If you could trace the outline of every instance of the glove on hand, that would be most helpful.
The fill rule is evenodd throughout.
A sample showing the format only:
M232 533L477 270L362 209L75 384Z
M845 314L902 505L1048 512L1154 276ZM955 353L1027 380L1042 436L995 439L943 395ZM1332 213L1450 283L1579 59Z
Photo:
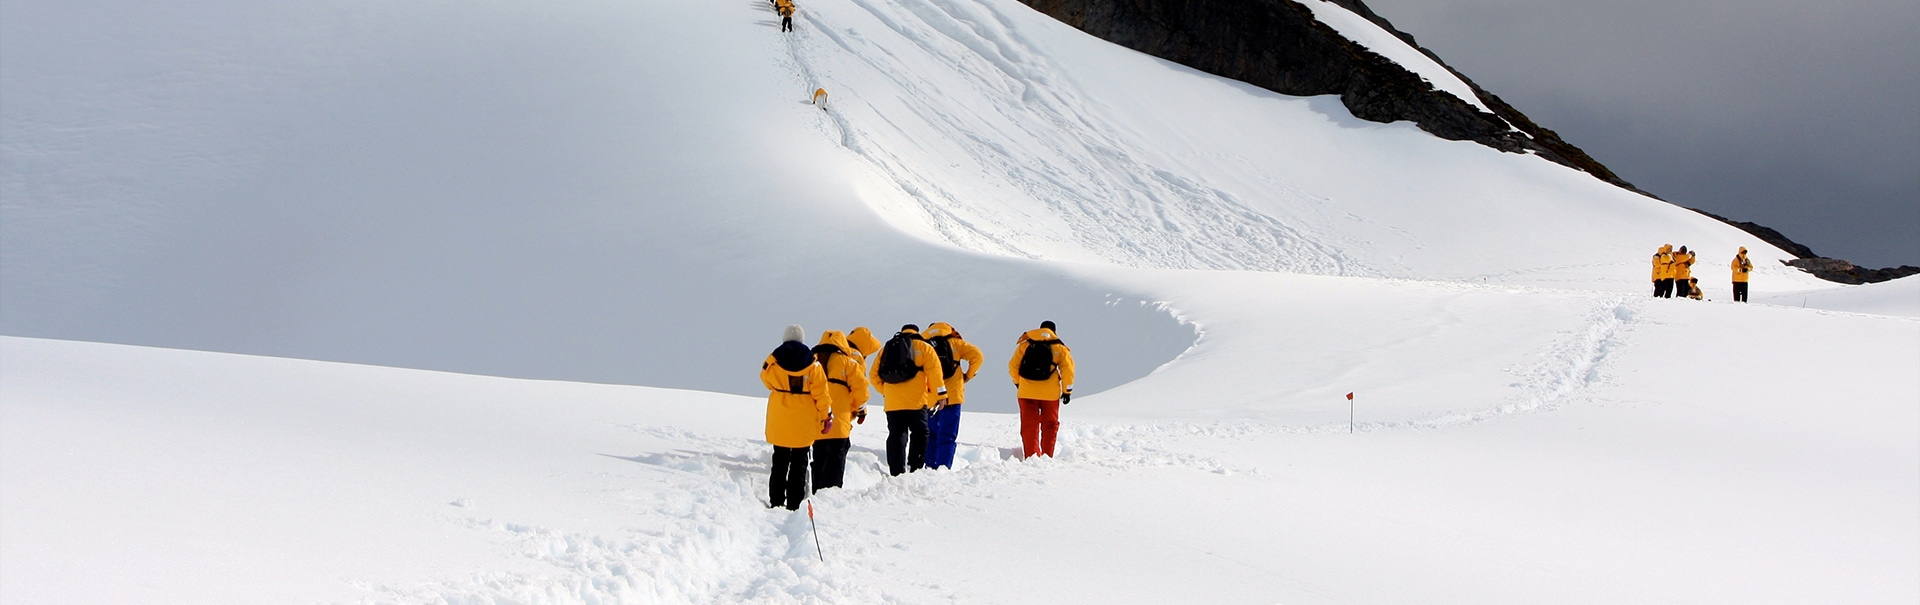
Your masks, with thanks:
M867 414L864 409L853 412L857 424L864 424Z
M1067 391L1062 394L1059 402L1063 405L1067 405L1070 401L1072 395L1071 391Z
M833 418L829 418L823 421L823 427L820 434L825 434L829 433L832 427L833 422Z

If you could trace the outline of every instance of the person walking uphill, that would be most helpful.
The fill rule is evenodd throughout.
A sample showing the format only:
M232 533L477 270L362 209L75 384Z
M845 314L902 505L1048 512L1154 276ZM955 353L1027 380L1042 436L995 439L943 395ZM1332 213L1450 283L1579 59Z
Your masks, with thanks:
M846 457L850 447L850 433L855 422L864 423L866 415L864 406L870 395L870 390L863 358L848 344L846 336L834 329L823 332L819 343L811 351L824 373L832 414L832 423L828 432L815 441L812 453L813 491L831 487L841 487L843 483Z
M882 394L888 423L887 454L890 474L895 475L919 470L923 466L927 437L927 408L938 398L948 395L938 357L932 346L921 337L917 325L907 324L883 345L869 372L869 379Z
M763 363L760 378L770 392L767 408L765 436L773 448L768 507L783 506L796 511L806 496L806 477L810 445L833 428L826 376L810 349L803 344L804 332L799 325L790 325L785 330L782 342Z
M947 392L944 403L936 401L929 423L930 434L926 460L927 466L936 468L951 467L956 450L962 403L965 397L965 384L974 378L985 360L978 347L965 341L953 326L944 322L935 322L928 327L926 339L938 355Z
M1056 337L1054 322L1043 321L1040 328L1025 332L1018 339L1013 356L1009 363L1009 372L1016 386L1020 414L1024 456L1045 455L1052 458L1057 434L1059 407L1070 402L1076 368L1070 350Z
M1750 276L1753 266L1747 256L1747 249L1741 246L1731 264L1732 276L1732 290L1734 301L1739 302L1748 302L1748 289Z
M781 31L786 32L793 30L792 17L796 10L792 0L775 0L775 10L781 17Z

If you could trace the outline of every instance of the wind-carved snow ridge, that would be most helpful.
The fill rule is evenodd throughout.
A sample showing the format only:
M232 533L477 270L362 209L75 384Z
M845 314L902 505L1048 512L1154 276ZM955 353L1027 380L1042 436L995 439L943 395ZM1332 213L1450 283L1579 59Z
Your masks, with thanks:
M801 78L827 88L835 101L824 111L840 144L867 162L904 196L869 196L868 202L895 224L920 235L976 251L1038 259L1097 261L1148 268L1264 270L1343 275L1373 275L1328 244L1226 191L1203 182L1152 156L1153 145L1100 118L1101 106L1022 35L1011 18L988 3L965 0L852 0L847 4L815 3L802 30L787 39L789 58ZM1311 205L1306 195L1286 187L1272 187L1273 197ZM884 31L862 32L866 23L878 24Z

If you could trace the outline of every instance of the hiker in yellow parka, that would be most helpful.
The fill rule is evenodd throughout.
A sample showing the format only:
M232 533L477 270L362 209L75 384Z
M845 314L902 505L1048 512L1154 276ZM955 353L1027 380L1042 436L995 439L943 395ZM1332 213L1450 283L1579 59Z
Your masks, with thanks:
M1054 322L1043 321L1040 328L1023 333L1017 341L1013 356L1009 362L1009 372L1016 386L1020 414L1024 457L1030 457L1043 454L1052 458L1057 433L1059 407L1069 403L1075 378L1075 366L1070 349L1056 337Z
M1732 285L1734 301L1743 303L1748 301L1748 288L1750 276L1753 266L1747 256L1747 249L1741 246L1731 264L1732 274Z
M828 432L815 441L813 448L813 491L843 485L846 456L850 448L850 433L855 422L864 423L866 416L864 406L871 394L864 359L849 344L845 335L835 330L823 331L819 344L812 348L812 353L824 372L831 403L833 422Z
M1673 290L1672 259L1672 247L1669 243L1661 247L1654 255L1652 261L1652 277L1654 284L1654 297L1669 298Z
M930 439L927 451L927 465L934 468L951 467L956 450L961 408L965 398L965 383L976 375L985 359L978 347L965 341L953 326L944 322L935 322L928 327L926 338L938 355L941 363L947 394L944 402L937 402L929 420Z
M775 0L775 10L782 18L781 27L781 31L785 32L793 30L792 21L792 17L796 10L796 8L791 0Z
M927 410L947 392L938 356L931 345L923 339L917 326L908 323L881 347L878 358L870 365L869 379L882 394L888 422L887 452L890 474L895 475L919 470L923 466L927 437Z
M1695 261L1696 255L1688 250L1687 246L1682 246L1673 253L1672 271L1675 287L1675 295L1688 297L1691 293L1690 288L1691 273L1690 268Z
M810 446L831 429L832 422L827 377L809 348L803 344L804 332L799 325L790 325L784 330L782 343L764 361L760 375L763 385L770 390L767 407L765 437L773 447L769 507L783 505L790 510L796 510L807 495L806 478Z

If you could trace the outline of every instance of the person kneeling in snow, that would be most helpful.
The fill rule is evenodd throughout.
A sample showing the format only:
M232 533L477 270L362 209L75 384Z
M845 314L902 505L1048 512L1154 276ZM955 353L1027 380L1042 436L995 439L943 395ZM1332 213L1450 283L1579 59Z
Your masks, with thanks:
M832 428L832 420L827 378L811 350L803 344L804 332L799 325L790 325L785 330L782 343L764 360L760 376L763 383L769 390L765 434L773 448L768 507L783 506L796 511L807 494L806 484L809 450L813 443Z
M1018 339L1013 357L1009 363L1009 372L1016 386L1020 415L1024 457L1040 455L1053 456L1057 432L1059 407L1070 402L1076 369L1070 351L1055 335L1053 321L1043 321L1040 328L1023 333Z

